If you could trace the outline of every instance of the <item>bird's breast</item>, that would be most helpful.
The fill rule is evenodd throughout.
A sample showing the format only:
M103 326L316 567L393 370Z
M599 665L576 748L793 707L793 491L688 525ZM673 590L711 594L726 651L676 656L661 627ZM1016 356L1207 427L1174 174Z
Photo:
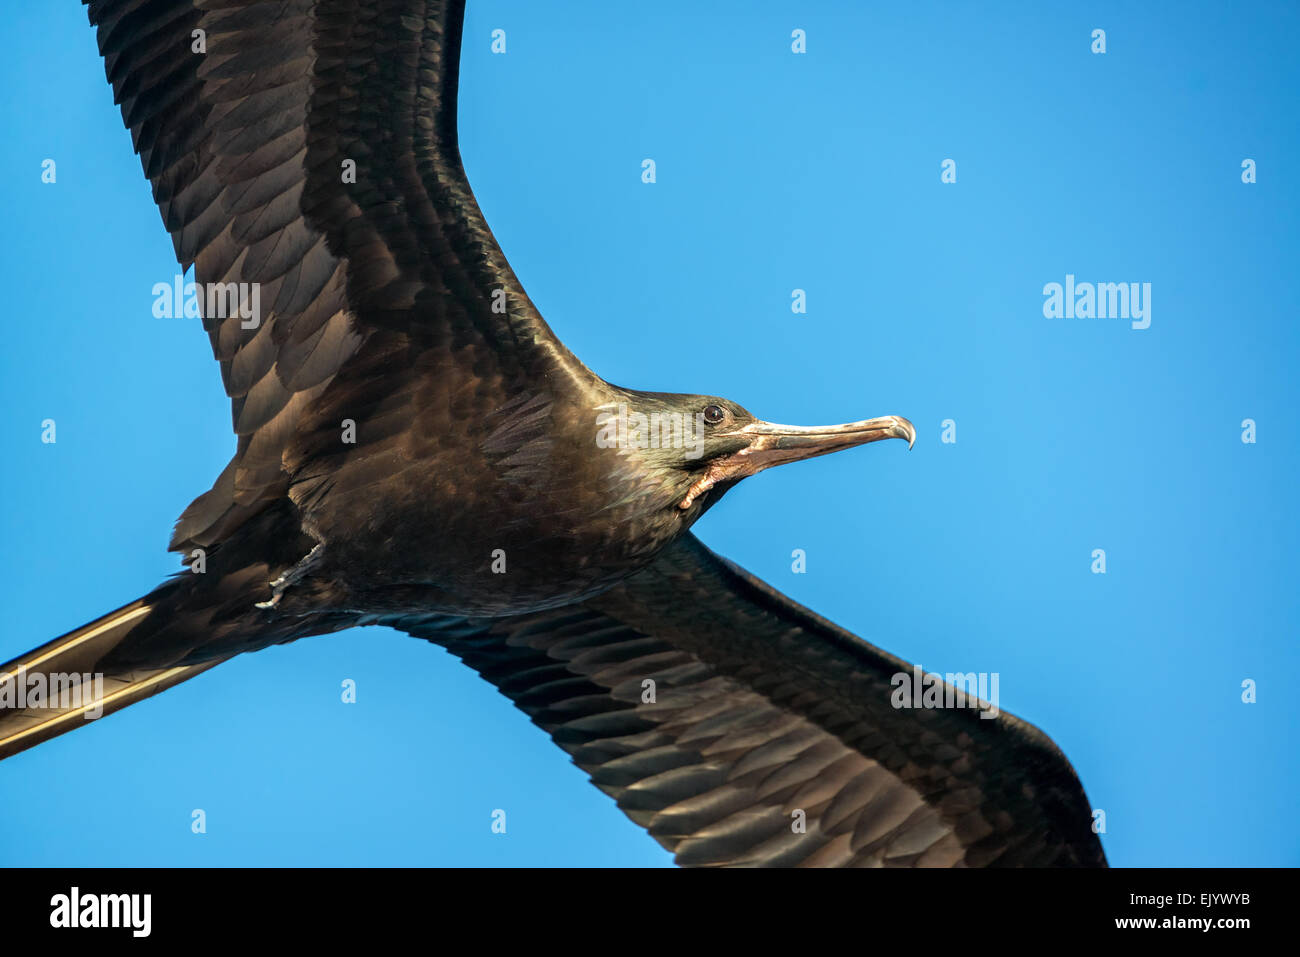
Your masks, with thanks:
M351 607L373 613L419 610L461 615L511 615L563 606L601 593L647 565L683 528L682 518L671 508L654 508L648 513L636 500L620 502L589 494L579 482L557 480L546 485L516 484L493 474L472 480L446 475L421 487L394 476L356 495L335 489L321 497L303 517L312 534L325 543L321 574L330 576Z

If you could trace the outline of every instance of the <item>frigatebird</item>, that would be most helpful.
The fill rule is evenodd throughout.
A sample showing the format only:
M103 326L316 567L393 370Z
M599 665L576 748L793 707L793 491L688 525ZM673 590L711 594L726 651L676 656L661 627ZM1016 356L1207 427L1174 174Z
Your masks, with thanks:
M0 710L0 758L82 725L88 707L117 711L248 651L362 624L385 624L444 646L497 686L683 865L1105 865L1088 802L1070 763L1046 735L1016 717L968 708L898 708L896 688L911 666L821 618L703 546L690 527L738 481L769 467L889 438L916 439L908 420L888 415L819 429L771 425L724 397L638 391L613 385L586 368L551 332L514 275L476 203L458 153L456 100L464 2L433 0L87 0L108 77L182 267L194 269L203 321L234 409L235 458L179 518L170 544L189 566L149 594L4 665L0 683L85 672L104 675L103 695L92 702L40 699ZM224 308L252 288L260 309Z

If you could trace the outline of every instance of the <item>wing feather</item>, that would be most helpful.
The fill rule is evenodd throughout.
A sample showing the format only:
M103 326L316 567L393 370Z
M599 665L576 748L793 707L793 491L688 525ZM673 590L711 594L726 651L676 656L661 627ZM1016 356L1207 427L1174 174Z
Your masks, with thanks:
M200 309L230 402L237 447L232 469L180 517L171 546L180 550L217 541L288 491L294 474L321 455L338 453L338 443L317 434L339 405L356 420L392 411L387 394L424 397L474 393L486 414L529 383L577 360L554 338L511 271L478 208L461 165L456 133L456 100L463 7L461 0L87 0L107 74L182 268L192 265L199 290L232 283L247 297L255 285L261 310L257 320L211 308L201 293ZM420 353L453 341L470 351L463 362L421 361ZM493 311L490 299L498 289L507 293L508 313ZM372 388L367 380L382 374L392 393ZM353 367L361 350L371 349L372 360ZM356 459L369 453L363 443L347 452ZM489 384L467 388L469 378Z
M971 709L896 710L890 701L892 676L911 667L803 608L688 537L666 550L651 567L579 608L502 619L392 618L388 623L444 645L493 683L557 742L626 813L687 866L864 866L1105 865L1086 796L1066 758L1042 732L1005 713L990 721Z

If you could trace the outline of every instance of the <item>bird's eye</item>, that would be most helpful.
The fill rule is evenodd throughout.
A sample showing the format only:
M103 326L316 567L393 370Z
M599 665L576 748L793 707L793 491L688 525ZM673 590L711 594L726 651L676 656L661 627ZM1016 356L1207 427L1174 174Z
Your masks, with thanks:
M725 411L720 405L712 404L705 407L702 414L706 423L715 425L721 422L725 417Z

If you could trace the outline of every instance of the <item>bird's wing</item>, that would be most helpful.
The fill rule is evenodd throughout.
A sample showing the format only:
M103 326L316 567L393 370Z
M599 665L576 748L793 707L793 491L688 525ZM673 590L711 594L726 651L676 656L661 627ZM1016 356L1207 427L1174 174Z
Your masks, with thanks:
M1043 732L1008 714L984 719L976 709L895 709L893 676L913 674L911 667L803 608L687 535L624 584L582 605L491 622L397 619L388 623L446 646L509 697L557 742L592 779L684 865L939 866L1106 864L1085 794L1067 759Z
M230 283L251 284L240 301L250 312L254 287L261 316L206 314L203 320L232 402L238 452L215 486L182 515L172 543L177 548L216 541L286 490L286 458L311 458L303 423L326 389L346 378L351 416L381 416L431 377L467 379L441 382L439 395L467 419L486 414L520 390L521 379L535 380L576 359L554 338L513 274L479 210L459 160L456 105L464 0L86 0L110 82L181 265L194 265L201 303L230 311Z

